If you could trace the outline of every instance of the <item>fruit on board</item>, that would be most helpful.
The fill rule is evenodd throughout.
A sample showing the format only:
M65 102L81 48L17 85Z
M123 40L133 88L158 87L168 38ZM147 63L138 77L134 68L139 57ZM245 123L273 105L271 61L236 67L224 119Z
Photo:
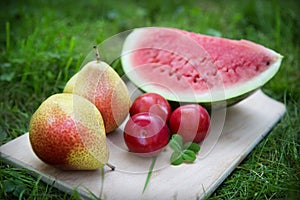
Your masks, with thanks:
M40 159L46 163L65 170L92 170L100 168L107 163L109 156L109 151L106 142L106 137L103 119L100 113L93 103L82 97L74 94L62 93L58 94L55 94L46 99L35 112L30 120L29 133L30 144L31 144L33 151Z
M168 121L171 115L171 107L169 103L165 98L160 95L156 93L150 92L152 93L145 93L136 98L132 104L130 108L130 116L132 116L138 113L145 112L149 112L153 114L155 114L159 116L166 121Z
M147 157L151 157L156 155L160 153L163 148L168 144L170 135L169 130L167 126L165 121L160 117L158 115L152 114L148 112L142 112L135 115L129 118L129 119L125 125L124 132L124 140L130 152L132 152L140 156Z
M82 96L90 101L95 104L98 109L101 113L103 118L106 131L106 133L112 132L114 130L124 121L129 112L130 104L130 99L128 90L124 82L120 77L115 70L106 63L100 60L99 54L96 49L97 60L89 62L77 73L68 81L64 89L64 93L73 93Z
M206 109L200 105L198 104L188 104L181 106L174 110L171 115L169 122L169 126L172 134L178 134L182 136L184 142L193 142L198 143L203 141L207 135L209 131L210 123L210 117Z
M278 53L270 49L263 46L247 40L235 40L204 35L173 28L157 27L135 28L127 37L124 42L121 60L123 69L125 73L131 81L145 92L156 92L171 101L182 102L213 103L236 98L238 101L244 98L250 93L261 87L275 75L281 64L282 56Z

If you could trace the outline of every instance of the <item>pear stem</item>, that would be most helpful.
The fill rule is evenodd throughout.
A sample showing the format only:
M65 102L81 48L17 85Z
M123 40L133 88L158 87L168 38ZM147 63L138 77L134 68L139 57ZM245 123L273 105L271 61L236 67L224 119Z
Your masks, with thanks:
M93 47L96 55L97 63L99 63L101 61L100 58L99 52L97 47L95 44Z
M115 166L111 165L113 164L107 163L106 164L110 169L111 167L112 172L113 171L115 170Z

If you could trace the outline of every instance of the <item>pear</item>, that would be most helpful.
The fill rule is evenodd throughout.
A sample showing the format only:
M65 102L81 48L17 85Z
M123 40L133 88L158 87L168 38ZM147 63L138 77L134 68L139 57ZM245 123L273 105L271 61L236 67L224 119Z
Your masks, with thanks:
M93 103L98 109L102 115L104 122L106 133L112 132L114 130L124 121L129 112L130 104L130 98L128 90L124 82L113 68L106 63L100 60L99 54L97 50L96 46L94 46L96 53L97 60L89 62L83 66L81 70L72 77L67 83L64 89L64 93L73 93L81 96L87 99Z
M108 163L109 155L109 150L106 143L106 137L104 123L101 114L93 103L82 97L74 94L61 93L59 94L55 94L46 99L39 107L32 116L29 127L29 140L34 153L43 161L46 163L65 170L95 170Z

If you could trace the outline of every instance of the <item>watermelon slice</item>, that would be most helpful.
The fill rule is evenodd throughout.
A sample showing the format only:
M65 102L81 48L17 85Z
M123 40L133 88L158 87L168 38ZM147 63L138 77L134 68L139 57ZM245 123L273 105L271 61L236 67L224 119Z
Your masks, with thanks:
M278 53L261 45L245 40L234 40L204 35L173 28L157 27L135 28L127 37L124 42L121 58L122 66L125 73L130 80L141 89L146 92L156 92L163 96L169 100L179 102L186 102L209 103L222 101L230 99L236 99L240 100L249 94L262 86L274 76L280 67L282 56Z

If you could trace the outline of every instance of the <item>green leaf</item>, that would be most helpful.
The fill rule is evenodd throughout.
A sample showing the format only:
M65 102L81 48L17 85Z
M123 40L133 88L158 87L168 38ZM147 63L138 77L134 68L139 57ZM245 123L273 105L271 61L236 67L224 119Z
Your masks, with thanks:
M175 151L182 151L183 143L182 136L178 134L173 134L170 141L170 147Z
M3 81L7 81L8 82L12 81L15 76L15 72L8 72L10 73L5 73L0 76L0 80Z
M173 134L172 137L173 141L174 140L179 144L180 144L181 147L183 143L183 141L182 136L178 134Z
M182 163L183 163L182 153L180 152L173 152L171 156L170 161L172 165L178 165Z
M169 143L169 146L176 152L181 152L182 151L182 147L176 140L172 139L171 139Z
M190 142L188 142L184 144L184 149L192 150L194 153L198 153L200 150L200 146L196 143Z
M200 146L196 143L190 142L188 142L183 145L183 140L182 136L178 134L173 134L175 135L172 135L169 145L174 151L171 156L170 159L171 164L174 165L179 165L183 163L184 162L192 162L196 160L196 152L197 154L200 150Z
M13 191L14 191L14 190L16 186L14 182L9 180L5 180L3 181L4 191L5 193L9 193Z
M182 157L184 160L185 161L192 162L196 160L196 156L194 152L191 150L184 150L182 156Z

